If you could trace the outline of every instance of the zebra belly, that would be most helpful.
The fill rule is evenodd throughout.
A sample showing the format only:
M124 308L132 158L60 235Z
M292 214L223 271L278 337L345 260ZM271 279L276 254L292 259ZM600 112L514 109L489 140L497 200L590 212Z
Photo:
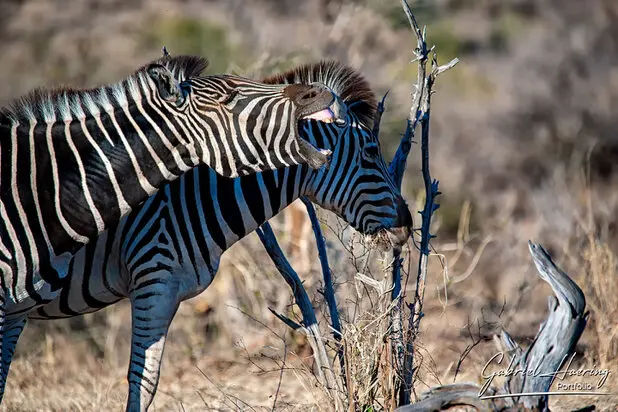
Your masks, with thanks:
M117 231L112 232L106 231L95 241L90 243L78 251L71 263L68 275L68 283L64 285L60 293L54 300L39 308L29 317L39 319L64 318L94 312L113 304L129 296L128 289L128 274L119 253L119 247L122 241L121 233L126 221L122 221Z
M46 282L38 271L33 273L31 279L27 279L25 271L19 273L19 268L25 266L25 264L18 264L16 270L9 274L2 272L3 280L7 286L6 291L6 311L8 320L19 317L39 306L45 305L49 302L55 300L60 294L62 290L57 287L53 287L50 283ZM65 278L68 270L70 260L67 258L67 254L63 254L55 259L52 265L61 278ZM13 282L16 276L18 282Z
M7 310L7 319L9 320L20 318L37 307L43 306L48 302L55 300L60 296L60 290L52 290L51 285L41 280L35 284L36 292L45 300L41 301L30 296L23 297L17 302L11 297L9 297L6 310Z
M114 304L126 298L120 298L116 296L108 296L108 300L104 306L99 306L95 307L83 303L75 302L69 302L58 299L56 299L45 305L40 306L28 314L28 317L32 319L46 320L68 318L96 312Z

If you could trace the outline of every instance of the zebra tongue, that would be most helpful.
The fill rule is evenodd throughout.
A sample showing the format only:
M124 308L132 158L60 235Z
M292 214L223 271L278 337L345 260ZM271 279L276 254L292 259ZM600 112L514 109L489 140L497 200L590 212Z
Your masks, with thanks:
M305 140L301 138L298 139L299 147L299 151L301 155L309 166L314 169L317 169L329 162L329 158L332 152L330 150L320 149L315 147Z
M335 116L333 111L329 108L322 110L303 117L303 119L311 119L319 121L326 123L332 123L334 120Z

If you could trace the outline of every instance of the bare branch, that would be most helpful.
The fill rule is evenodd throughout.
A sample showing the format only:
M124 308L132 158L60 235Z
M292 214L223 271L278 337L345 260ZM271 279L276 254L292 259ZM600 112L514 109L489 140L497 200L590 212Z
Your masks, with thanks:
M431 219L433 214L439 207L435 200L440 193L438 189L438 181L431 178L429 159L429 138L431 97L436 76L457 64L457 58L444 66L438 66L436 54L433 47L428 49L427 44L426 29L421 30L406 0L401 0L402 7L416 36L417 46L414 52L418 66L417 80L413 93L413 102L407 122L406 131L389 169L400 188L408 154L415 132L417 124L421 122L421 147L422 173L425 186L425 205L421 214L422 220L420 249L415 294L407 332L405 357L402 370L403 382L399 396L399 405L405 405L410 403L412 384L414 360L414 342L418 334L421 319L423 315L422 308L426 282L430 240L434 237L430 233ZM395 259L392 273L394 282L400 282L400 261ZM432 55L432 69L428 76L426 66L430 51ZM400 321L401 313L393 315L395 321ZM401 312L401 303L395 307ZM394 284L394 290L400 287ZM399 327L394 324L394 330Z
M426 66L428 53L425 38L425 33L421 32L415 17L406 1L401 0L402 7L417 38L417 46L414 51L415 61L418 65L417 78L412 94L412 104L406 124L405 131L397 150L389 166L389 172L397 187L401 190L403 177L417 126L422 116L421 103L426 92L425 88ZM405 364L410 362L405 359L411 356L405 353L404 345L403 318L402 310L403 300L401 281L401 264L400 251L393 250L391 258L391 273L393 285L392 291L393 309L391 315L391 333L392 361L396 374L401 374L397 379L395 386L399 399L397 404L402 405L410 403L411 380L412 372L406 370ZM406 384L408 375L410 379L410 385ZM408 341L413 338L409 336Z
M285 256L278 243L270 225L266 221L257 231L258 236L264 245L269 255L280 273L284 278L291 288L296 302L302 314L302 323L304 327L300 329L305 333L312 348L316 365L317 375L319 380L324 386L331 397L335 405L337 410L343 410L343 405L339 393L338 382L330 363L331 363L327 353L324 341L321 335L313 307L306 291L298 275L294 270ZM290 326L285 317L279 315L278 317Z
M372 131L373 134L376 139L380 139L379 138L381 119L383 114L385 110L385 102L390 90L388 90L384 95L381 100L378 104L375 115L374 119L374 123Z
M458 58L454 58L448 63L444 65L436 67L435 70L434 76L436 77L446 71L452 68L457 64L459 63L459 59Z
M411 62L417 62L418 66L417 78L412 95L412 105L409 114L405 131L399 146L389 167L389 172L400 189L401 188L402 180L406 166L408 157L415 134L417 126L423 116L426 115L427 106L421 107L423 101L429 102L429 98L425 95L431 94L431 85L437 76L447 70L455 66L459 61L456 57L447 64L439 67L435 61L436 55L434 48L428 49L427 44L426 29L424 26L422 32L411 9L406 0L401 0L402 7L407 17L411 27L416 36L417 46L414 51L415 59ZM429 77L427 75L426 65L430 51L433 52L432 71Z
M402 6L406 14L417 39L417 46L413 54L417 57L413 61L418 63L418 67L417 78L412 95L412 104L408 118L405 131L398 148L389 166L389 172L398 187L401 188L402 181L407 162L407 158L415 135L416 128L422 115L421 106L425 89L426 66L428 55L425 33L421 31L411 10L406 0L401 0Z
M333 284L332 275L328 259L326 246L320 224L315 209L310 201L305 197L301 197L301 201L305 204L312 226L321 266L324 284L324 297L327 303L333 331L333 336L337 344L337 355L340 361L341 371L344 383L346 382L345 373L345 360L343 348L341 345L342 332L338 309Z
M479 389L477 385L472 383L457 383L433 388L423 394L418 402L397 408L395 412L418 412L446 410L452 407L458 407L467 406L475 408L478 412L490 412L500 410L491 406L489 402L480 400L478 394Z
M478 330L476 336L473 334L472 329L470 322L468 322L467 326L468 334L472 343L468 344L460 356L456 365L453 380L454 383L461 369L463 362L469 355L474 348L482 342L480 321L477 322Z

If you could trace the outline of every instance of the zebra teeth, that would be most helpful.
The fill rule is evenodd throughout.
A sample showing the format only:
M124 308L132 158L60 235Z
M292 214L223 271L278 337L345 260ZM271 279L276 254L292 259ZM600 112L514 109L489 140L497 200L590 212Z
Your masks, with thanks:
M303 117L302 119L310 119L320 121L326 123L333 123L335 119L335 115L333 111L329 108L322 110Z

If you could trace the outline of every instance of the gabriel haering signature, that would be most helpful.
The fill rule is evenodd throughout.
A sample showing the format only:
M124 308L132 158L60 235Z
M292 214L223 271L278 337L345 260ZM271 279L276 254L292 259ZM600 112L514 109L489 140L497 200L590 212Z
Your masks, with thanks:
M540 365L533 369L516 365L513 357L506 368L491 372L488 371L491 363L501 365L505 357L503 352L499 352L492 357L485 365L481 373L484 382L478 394L480 399L484 399L499 398L517 396L536 396L544 394L551 395L613 395L610 393L600 391L605 384L611 372L609 369L599 369L594 367L589 369L583 368L577 369L571 367L575 356L575 352L569 357L566 354L556 371L540 371ZM506 395L502 394L498 395L484 396L496 377L514 377L518 375L522 378L531 377L549 377L553 380L559 381L556 385L556 391L552 391L540 393L514 393ZM585 382L566 382L567 378L583 378L586 377L598 377L596 384ZM562 371L561 367L568 360L565 367Z

